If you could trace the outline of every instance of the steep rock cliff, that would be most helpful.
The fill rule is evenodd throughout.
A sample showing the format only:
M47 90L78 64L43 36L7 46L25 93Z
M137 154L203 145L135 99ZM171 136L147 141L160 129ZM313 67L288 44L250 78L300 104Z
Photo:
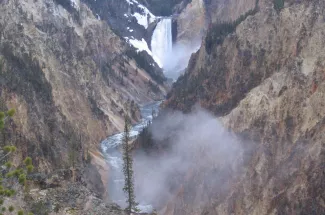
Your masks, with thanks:
M13 144L19 146L21 156L17 156L16 162L26 155L33 157L37 172L50 172L56 168L70 168L72 154L78 166L82 168L86 153L89 149L97 150L99 142L114 132L122 130L124 113L129 113L134 122L139 119L139 104L162 99L165 93L163 83L165 78L160 69L155 67L150 67L150 63L145 56L139 53L114 33L106 22L98 20L94 13L82 2L43 0L36 1L30 0L22 0L8 1L0 1L0 55L1 63L0 88L2 109L15 108L17 112L1 139L3 144Z
M260 0L258 13L250 15L227 36L215 38L211 46L206 46L206 40L198 52L192 56L186 72L176 83L166 103L168 107L189 111L194 104L198 103L222 118L224 125L246 140L244 145L247 150L243 164L243 168L239 175L231 174L219 187L211 188L214 192L202 191L201 187L210 186L200 179L200 175L213 171L209 167L191 170L191 176L181 186L175 197L166 207L165 214L202 214L206 215L227 214L325 214L324 195L325 186L324 173L325 154L323 133L325 116L323 111L324 79L324 32L324 13L325 5L323 1L285 1L284 8L275 8L272 0ZM196 204L195 199L206 199L205 204ZM211 161L210 166L218 165L217 161Z
M206 13L206 8L204 4L203 0L193 0L192 2L188 4L176 18L177 28L177 35L176 42L179 43L185 43L185 45L187 45L192 41L198 41L197 45L200 43L201 39L204 34L204 29L205 31L207 26Z
M213 23L222 22L228 22L236 20L239 16L254 8L256 0L241 1L235 0L193 0L187 4L185 8L180 7L180 11L175 12L175 24L177 28L177 32L176 45L179 43L186 45L195 47L201 43L202 39L206 34L206 31L210 28Z
M88 5L95 15L97 19L103 20L108 22L114 32L122 37L132 38L138 40L142 41L143 38L150 46L150 44L152 33L152 29L155 25L155 16L146 8L142 4L137 1L133 0L125 0L117 1L111 0L105 1L101 1L83 0Z
M241 1L237 0L204 0L206 7L209 22L212 23L228 21L232 21L236 20L239 16L254 8L255 4L256 1L254 0Z
M209 28L210 30L215 23L228 22L232 22L255 7L255 0L243 1L239 1L203 0L193 0L187 4L187 0L177 6L175 10L173 21L174 44L173 47L173 56L179 56L182 52L182 57L177 61L178 66L173 70L179 70L182 74L192 54L198 50Z

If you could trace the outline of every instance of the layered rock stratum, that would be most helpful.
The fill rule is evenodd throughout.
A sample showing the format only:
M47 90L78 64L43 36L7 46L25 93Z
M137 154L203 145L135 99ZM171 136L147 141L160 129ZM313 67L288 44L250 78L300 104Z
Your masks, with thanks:
M71 173L80 172L85 186L97 195L103 197L105 190L99 176L92 180L87 180L87 169L90 164L86 163L90 155L94 158L92 162L97 167L104 166L105 162L98 154L99 143L107 136L123 129L125 114L129 114L134 122L140 119L139 105L164 98L166 91L164 84L165 78L161 69L153 65L153 61L149 55L137 51L113 31L107 20L100 20L96 13L83 1L39 0L22 0L8 1L0 1L0 96L1 110L16 108L16 115L6 123L6 128L1 136L1 143L17 145L18 151L13 164L18 165L25 156L32 156L36 172L43 174L50 174L58 169L68 169ZM74 182L82 179L76 177L72 177L66 180ZM66 186L63 180L61 186ZM92 190L94 186L98 187Z
M230 169L217 158L205 159L205 162L196 162L181 180L173 181L173 196L167 200L161 213L166 215L265 214L325 214L325 192L324 101L324 57L325 2L318 0L286 0L283 8L275 8L273 0L194 0L181 2L174 9L177 29L176 42L183 45L202 43L198 51L192 55L186 71L174 85L164 106L189 113L197 103L214 114L219 121L241 139L244 152L235 159L237 169ZM36 173L30 176L29 193L18 192L14 203L25 209L45 211L62 214L124 214L122 209L108 201L103 183L107 180L107 165L97 150L99 142L108 135L123 129L123 117L127 112L135 123L139 118L139 104L164 98L166 91L164 84L165 78L148 54L136 50L124 41L123 36L132 36L130 29L124 28L121 23L131 23L135 31L134 38L149 40L155 23L146 30L131 14L143 12L136 4L131 11L129 1L112 2L108 5L103 2L52 0L0 0L0 109L16 108L17 113L8 123L1 140L3 144L13 144L19 148L13 160L17 166L26 155L33 157ZM220 177L206 180L210 173L220 171ZM226 22L226 33L220 31L219 25ZM104 8L115 8L106 14ZM144 0L141 4L150 4Z
M212 46L206 46L206 38L199 51L192 56L186 72L176 83L166 103L167 107L188 111L197 103L211 111L231 130L235 131L245 142L244 146L248 152L239 175L235 174L213 191L201 189L210 186L198 177L212 170L216 160L211 162L209 167L191 170L192 177L183 182L175 196L166 207L165 214L202 214L206 215L227 214L325 214L325 182L324 178L325 146L323 134L325 117L323 109L324 73L324 13L325 5L323 1L285 1L284 8L276 11L273 0L259 0L258 11L250 15L225 37L215 38ZM236 1L238 7L225 7L226 11L220 10L220 14L236 11L245 1ZM194 201L198 199L206 199L205 203ZM221 186L227 187L226 191L222 190ZM213 27L207 31L213 31Z

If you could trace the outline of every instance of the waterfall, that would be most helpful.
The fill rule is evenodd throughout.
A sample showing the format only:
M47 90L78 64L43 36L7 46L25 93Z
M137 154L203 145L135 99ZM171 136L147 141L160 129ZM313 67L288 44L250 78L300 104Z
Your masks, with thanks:
M160 60L160 65L164 66L167 60L167 58L172 52L172 19L170 18L163 18L157 25L154 31L151 42L151 47L153 55Z

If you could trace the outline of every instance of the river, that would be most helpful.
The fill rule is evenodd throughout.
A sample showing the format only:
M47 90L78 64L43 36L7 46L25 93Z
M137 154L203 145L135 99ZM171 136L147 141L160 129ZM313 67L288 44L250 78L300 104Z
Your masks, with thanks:
M101 143L101 149L107 162L110 167L109 177L108 192L110 199L114 202L118 204L122 207L126 206L125 200L125 196L123 190L124 182L124 178L122 170L123 164L122 154L119 146L122 144L123 132L110 136ZM162 101L155 102L145 105L140 108L142 120L137 124L133 125L130 134L131 138L134 138L147 126L148 122L152 120L152 112L158 113L161 102ZM139 210L144 213L149 213L153 210L152 206L145 203L138 199L136 200L140 203L138 207Z

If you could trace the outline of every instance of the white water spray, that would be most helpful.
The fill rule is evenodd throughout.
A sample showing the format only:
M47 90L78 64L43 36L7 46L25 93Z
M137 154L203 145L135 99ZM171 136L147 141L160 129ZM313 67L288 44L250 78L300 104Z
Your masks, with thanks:
M172 52L172 19L170 18L163 18L157 25L152 37L151 44L151 48L154 56L159 59L163 69L167 62L168 57Z
M186 67L192 54L193 53L197 52L201 45L201 39L194 39L189 43L182 43L182 41L179 41L175 44L173 44L172 31L172 18L159 18L161 19L157 25L154 31L151 41L151 48L155 61L161 66L164 71L165 75L169 78L176 80Z

